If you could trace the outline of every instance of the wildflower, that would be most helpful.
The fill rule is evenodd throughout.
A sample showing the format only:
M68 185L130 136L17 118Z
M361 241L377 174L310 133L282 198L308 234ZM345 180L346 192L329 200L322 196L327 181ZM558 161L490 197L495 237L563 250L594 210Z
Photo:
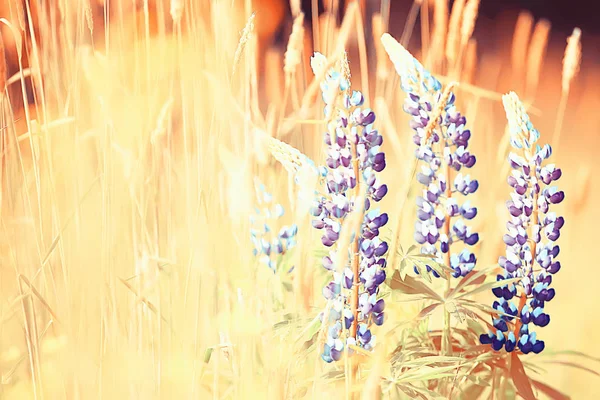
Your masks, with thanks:
M324 246L332 248L329 254L323 258L323 267L332 273L333 278L323 289L323 296L334 303L326 323L332 322L322 356L324 362L338 361L345 346L352 344L368 350L373 348L376 339L370 330L371 324L380 325L384 322L384 299L378 299L379 287L386 277L385 271L386 261L383 257L388 251L388 244L379 238L380 229L388 223L388 215L373 207L373 203L379 202L387 193L387 186L380 181L378 174L386 167L385 155L381 148L383 138L374 127L375 113L370 109L364 107L364 98L361 92L350 90L349 74L343 65L329 70L321 86L329 132L324 135L327 148L325 183L326 193L316 199L312 208L313 226L322 232L321 240ZM364 212L358 237L352 237L353 249L343 248L344 244L338 242L342 225L346 217L355 210ZM326 62L323 56L316 52L311 62L316 75ZM350 262L346 265L335 265L336 251L348 251ZM364 201L358 199L359 187L361 192L366 191Z
M256 179L255 182L255 188L259 207L256 207L255 214L250 217L252 227L250 231L252 243L254 247L253 252L254 256L258 257L260 262L276 272L283 255L296 245L296 237L298 229L296 224L281 227L277 234L273 234L271 230L277 220L284 215L284 210L281 204L274 203L272 195L266 191L265 186Z
M499 258L499 264L504 270L503 274L497 276L497 281L516 279L516 281L493 289L493 294L499 299L492 305L499 315L492 321L495 330L481 336L480 341L484 344L491 344L494 350L499 351L504 347L509 353L517 348L525 354L530 352L539 353L544 349L544 342L538 340L532 326L545 327L550 321L550 316L544 311L545 303L555 298L555 289L551 288L552 276L560 270L562 264L556 259L561 249L555 243L560 236L560 231L564 224L564 218L551 211L552 205L559 204L564 198L564 193L551 184L561 178L561 170L554 165L544 163L552 154L549 144L542 147L536 144L540 136L539 132L534 128L523 106L515 93L511 92L503 97L511 135L511 144L519 153L511 152L508 159L512 170L507 182L513 189L510 200L506 203L510 216L507 225L507 232L503 238L506 248L506 255ZM516 306L514 299L519 299Z
M441 83L399 44L387 34L382 37L382 41L395 65L402 82L402 88L406 93L404 109L411 117L410 125L414 132L413 141L417 147L415 155L422 165L417 175L417 181L424 186L423 195L417 198L417 219L414 236L416 241L421 245L421 252L432 256L438 264L444 264L453 270L452 276L456 278L467 275L476 265L476 256L467 248L478 243L480 237L466 223L477 215L477 208L471 206L469 202L459 204L456 195L468 196L478 189L478 181L463 172L476 164L476 158L468 149L471 132L466 127L466 118L456 109L452 83L443 92ZM438 273L427 264L427 270L437 277ZM464 248L459 251L455 250L461 242ZM415 266L415 272L419 272Z

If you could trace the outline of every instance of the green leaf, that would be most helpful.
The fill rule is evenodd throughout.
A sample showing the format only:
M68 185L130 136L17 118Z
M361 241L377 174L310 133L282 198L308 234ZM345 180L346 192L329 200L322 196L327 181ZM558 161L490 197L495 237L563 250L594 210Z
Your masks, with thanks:
M547 361L547 363L562 365L578 369L589 372L590 373L597 376L600 376L600 373L594 370L584 366L577 363L561 361L557 361L551 360L553 361Z
M292 292L293 290L293 284L291 282L283 281L282 280L282 285L284 289L288 292Z
M438 379L448 377L452 377L456 376L456 372L460 365L452 365L450 366L438 366L434 367L428 366L423 366L419 368L409 370L401 375L397 381L406 382L425 381Z
M490 282L480 285L474 289L470 291L464 292L459 294L455 291L450 298L454 298L459 299L464 297L469 296L482 292L490 290L494 288L503 286L512 283L516 283L523 278L512 278L508 279L499 281Z
M435 311L435 309L441 305L443 303L434 303L422 309L420 313L416 316L416 319L423 319L425 318Z
M544 355L548 356L561 355L571 355L580 357L596 362L600 362L600 358L594 357L578 351L570 350L565 350L563 351L546 351L545 350Z
M550 399L555 400L570 400L570 397L555 389L539 381L535 380L532 379L532 382L535 387L542 392L547 395Z
M481 284L485 281L485 277L491 272L500 267L497 266L493 266L477 271L473 271L469 274L461 279L458 285L451 291L450 296L451 296L455 293L459 293L463 288L469 285Z
M400 275L398 271L395 271L390 281L389 286L391 289L400 291L406 294L417 295L424 295L429 298L442 302L443 300L437 293L427 286L410 276L406 276L404 280L400 280Z
M408 361L402 363L402 367L409 367L413 368L421 366L437 366L444 363L450 364L454 364L453 366L455 369L458 364L464 361L464 359L460 357L446 356L435 356L430 356L420 357L414 360Z
M516 352L513 352L511 358L511 376L512 380L520 395L526 400L536 400L532 387L531 383L525 372L523 365Z
M422 398L429 400L444 400L447 398L444 396L440 395L440 394L428 389L414 386L410 384L410 388L419 394L423 395L424 397Z
M208 364L210 361L214 348L212 347L208 347L205 351L203 360L205 364Z
M469 318L466 322L468 329L472 331L474 333L478 335L483 333L486 331L485 330L481 324L477 321L473 319Z
M466 389L461 392L463 392L465 396L463 397L466 399L479 399L481 395L486 388L483 386L475 384L471 385L469 385Z
M318 333L320 329L322 324L318 317L315 317L300 333L295 339L293 343L298 343L301 341L304 343L306 343L313 339Z

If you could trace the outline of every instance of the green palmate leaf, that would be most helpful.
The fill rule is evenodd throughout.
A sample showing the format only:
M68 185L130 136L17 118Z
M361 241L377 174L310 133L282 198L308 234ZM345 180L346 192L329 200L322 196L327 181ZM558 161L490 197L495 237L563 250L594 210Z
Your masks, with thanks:
M208 364L210 361L212 354L214 350L214 348L212 347L210 347L205 350L205 351L203 360L205 364Z
M480 317L474 312L466 308L461 306L457 306L457 304L451 301L446 301L446 309L453 315L462 323L475 319L476 321Z
M283 281L282 280L282 285L283 287L288 293L293 291L293 284L291 282Z
M464 395L464 399L468 399L469 400L474 399L478 399L486 388L486 387L476 384L472 384L474 385L470 385L464 390L462 392Z
M417 295L423 295L426 297L442 302L443 300L438 294L426 285L421 282L410 276L406 276L404 280L401 279L398 271L396 271L390 280L388 285L391 289L399 291L406 294Z
M463 362L463 366L465 359L460 357L444 356L439 356L430 356L420 357L414 360L408 361L402 363L402 367L413 368L423 366L433 366L437 367L441 364L453 364L453 368L456 368L457 364Z
M400 382L408 382L425 381L439 379L448 377L452 377L456 376L456 371L462 365L458 365L444 366L437 366L433 367L429 366L423 366L419 368L412 369L400 375L397 381Z
M495 270L499 268L499 267L495 265L490 267L482 269L483 270L474 271L462 278L458 285L450 292L449 297L456 293L460 293L463 288L470 285L477 285L481 284L485 282L486 276Z
M424 399L429 400L442 400L446 398L440 394L431 390L425 388L417 387L413 385L408 385L406 386L410 386L411 389L418 394L422 395Z
M321 259L326 256L329 255L329 248L325 248L319 247L320 248L316 248L314 252L315 257L320 260Z
M460 304L465 307L470 307L484 312L488 314L501 315L508 315L508 314L501 312L486 304L479 303L475 301L468 299L462 298L458 300L456 300L458 304Z
M524 362L523 364L526 369L540 375L546 374L548 371L538 365L533 364L529 362L527 363Z
M434 303L422 309L418 315L417 314L416 319L423 319L427 317L437 309L442 303Z
M526 400L536 400L532 387L531 382L527 376L523 365L516 352L513 352L511 356L511 377L514 384L520 395Z
M427 400L426 396L416 392L413 388L408 385L403 385L395 384L396 392L396 398L403 398L402 393L404 393L409 398L413 399L418 398L422 399Z
M535 387L540 391L547 395L550 399L555 400L570 400L570 397L555 389L539 381L535 380L532 379L532 382Z
M345 378L344 371L342 370L332 370L323 374L321 378L331 382L341 380Z
M294 343L302 342L306 342L312 339L319 331L321 327L321 322L317 316L301 331L299 335L295 338Z
M473 319L467 319L466 324L467 324L467 328L472 332L478 335L484 333L485 331L484 327L477 321Z
M482 292L486 291L512 283L518 282L522 278L511 278L506 280L490 282L483 284L479 285L472 290L468 291L462 291L464 292L459 294L456 291L449 297L459 299L464 297L469 296Z
M422 277L429 282L431 282L431 277L427 270L427 266L428 266L439 274L442 279L447 279L446 275L444 271L449 269L445 265L438 263L433 255L425 254L421 254L418 249L418 246L413 244L405 252L400 244L397 253L400 257L400 264L398 268L403 279L406 274L406 269L414 266Z
M408 263L410 263L415 267L419 274L419 276L429 283L432 283L432 279L431 274L427 271L426 264L422 262L414 260L409 259Z
M416 252L418 248L418 246L414 244L412 244L409 248L406 254L412 254Z
M492 385L487 377L484 378L480 376L473 374L468 374L470 375L466 375L467 380L468 380L476 385L484 387L489 387Z

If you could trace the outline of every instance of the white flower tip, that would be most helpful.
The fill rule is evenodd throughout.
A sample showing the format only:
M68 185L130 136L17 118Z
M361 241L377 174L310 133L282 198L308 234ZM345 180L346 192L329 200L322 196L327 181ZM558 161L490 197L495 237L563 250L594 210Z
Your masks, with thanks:
M327 65L327 58L322 54L318 52L315 52L313 56L311 58L311 69L312 69L315 76L319 76L322 72L323 68Z
M399 42L388 33L384 33L381 38L381 41L384 48L399 75L404 75L408 69L412 67L412 61L414 58L407 49L402 46Z

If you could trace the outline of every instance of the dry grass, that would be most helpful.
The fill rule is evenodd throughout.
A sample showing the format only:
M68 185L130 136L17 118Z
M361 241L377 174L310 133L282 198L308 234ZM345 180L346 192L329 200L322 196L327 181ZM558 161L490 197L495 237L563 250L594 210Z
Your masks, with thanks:
M290 178L304 159L276 138L286 141L317 162L323 161L321 141L327 125L322 121L318 82L307 69L308 46L298 2L292 1L295 18L292 46L279 49L263 39L269 22L266 2L211 0L143 2L151 6L136 13L118 1L112 10L87 1L72 7L60 1L60 10L23 8L0 16L7 60L18 60L0 100L2 133L0 174L0 398L109 398L336 398L349 390L343 381L333 381L333 369L321 362L312 342L318 330L315 316L327 306L320 292L326 278L314 253L319 241L296 196L298 188ZM599 194L593 176L599 101L594 91L587 101L565 103L565 130L557 160L564 168L563 186L567 195L561 259L564 269L556 279L557 298L549 307L554 322L542 332L550 350L574 349L600 356L600 345L593 334L599 326L593 312L600 299L595 287L595 266L587 249L593 248L593 230L600 214L593 205ZM504 225L496 207L508 194L501 164L505 123L499 93L510 88L510 82L498 82L493 55L478 50L473 35L479 0L456 1L449 19L437 14L430 33L424 24L424 49L439 52L431 61L457 66L464 57L464 71L450 77L480 86L458 85L457 92L474 134L473 147L480 161L472 174L485 178L474 200L479 205L482 243L478 256L482 267L496 263ZM326 46L331 64L348 48L354 77L377 112L389 163L383 177L391 192L382 203L397 230L386 233L408 248L412 239L414 193L410 190L412 142L396 79L381 48L367 46L362 14L353 2L338 28L331 20L314 24L314 46ZM531 113L546 142L551 142L556 108L561 95L560 58L545 60L550 28L548 21L537 22L526 56L531 20L521 17L512 60L526 82L526 97L540 113ZM298 222L300 244L292 256L296 273L275 275L252 259L248 218L256 204L252 181L257 175L288 211L283 222ZM413 320L421 310L417 305L389 301L385 325L378 332L382 350L364 358L358 392L365 398L377 398L381 376L389 375L390 363L386 356L407 337L396 325ZM577 398L597 398L600 386L578 371L549 364L544 379ZM584 82L598 80L598 72L582 66L578 76L569 80L571 100L583 91ZM44 19L36 42L27 29L34 12ZM374 16L373 30L379 36L389 24L389 14ZM440 315L434 314L429 324L419 322L416 331L439 328ZM4 87L3 56L0 49L0 87ZM511 55L494 55L507 60L503 67L510 68ZM369 56L378 63L375 69L367 70ZM277 79L263 71L279 67ZM408 54L393 61L404 66ZM488 303L488 292L477 295Z

